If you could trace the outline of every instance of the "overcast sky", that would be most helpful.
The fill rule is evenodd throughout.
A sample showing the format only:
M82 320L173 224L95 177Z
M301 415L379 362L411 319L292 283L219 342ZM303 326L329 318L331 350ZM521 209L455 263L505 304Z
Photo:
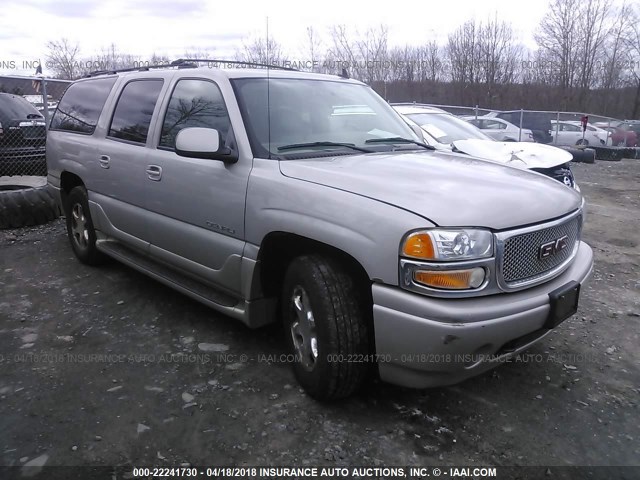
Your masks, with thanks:
M335 0L312 2L243 0L237 1L176 0L169 2L154 0L21 0L3 3L0 24L0 74L32 73L22 70L23 61L45 59L47 41L65 38L80 45L82 55L89 56L114 43L120 51L147 58L153 53L166 54L171 58L178 57L186 50L207 50L216 56L231 58L236 48L257 35L264 35L268 19L270 36L279 42L293 59L307 60L303 46L306 38L306 27L311 26L324 36L331 25L343 24L355 32L383 24L389 27L389 46L410 44L418 45L434 39L443 43L449 33L471 17L482 20L495 15L512 25L521 43L533 47L533 32L548 8L549 0L530 0L526 2L507 0L424 0L417 2L386 2ZM12 60L15 64L13 71L8 67Z

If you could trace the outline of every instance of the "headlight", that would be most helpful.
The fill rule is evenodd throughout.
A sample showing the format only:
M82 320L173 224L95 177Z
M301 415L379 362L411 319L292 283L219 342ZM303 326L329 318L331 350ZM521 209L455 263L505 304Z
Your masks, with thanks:
M490 231L479 229L430 229L411 233L404 240L401 251L403 256L417 259L435 261L449 261L470 260L491 257L493 253L493 236Z

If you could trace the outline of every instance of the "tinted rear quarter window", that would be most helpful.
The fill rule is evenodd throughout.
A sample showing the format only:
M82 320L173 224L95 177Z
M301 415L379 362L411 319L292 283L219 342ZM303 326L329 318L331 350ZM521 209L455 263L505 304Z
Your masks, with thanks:
M63 96L51 121L50 129L67 131L86 134L92 134L95 128L106 101L116 80L116 77L87 80L75 83L68 88Z
M137 143L145 143L152 117L163 83L159 78L151 80L135 80L126 84L118 100L109 130L108 136Z

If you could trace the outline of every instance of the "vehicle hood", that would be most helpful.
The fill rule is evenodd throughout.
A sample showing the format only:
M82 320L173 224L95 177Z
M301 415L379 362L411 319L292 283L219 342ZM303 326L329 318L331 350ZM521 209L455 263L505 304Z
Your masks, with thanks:
M288 177L323 185L360 195L410 211L427 219L439 226L485 227L498 230L536 223L559 217L577 209L581 203L581 196L561 183L543 175L453 153L428 151L412 153L379 153L299 160L283 160L279 162L282 174Z
M456 149L463 153L484 159L506 164L519 168L549 168L568 163L573 159L572 154L565 150L555 147L538 143L524 142L498 142L486 140L471 139L457 141L453 143Z

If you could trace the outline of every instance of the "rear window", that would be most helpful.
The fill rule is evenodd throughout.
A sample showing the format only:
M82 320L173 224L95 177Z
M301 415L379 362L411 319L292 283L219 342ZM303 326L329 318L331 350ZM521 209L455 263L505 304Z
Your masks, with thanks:
M163 84L162 80L137 80L129 82L123 89L115 109L108 135L112 137L137 143L145 143L146 141L153 113Z
M20 96L8 94L0 94L0 116L4 121L19 120L30 118L40 118L41 116L39 112L26 100Z
M63 96L51 121L50 129L67 131L86 134L92 134L94 131L105 103L117 78L112 77L78 82L73 84L68 88Z

